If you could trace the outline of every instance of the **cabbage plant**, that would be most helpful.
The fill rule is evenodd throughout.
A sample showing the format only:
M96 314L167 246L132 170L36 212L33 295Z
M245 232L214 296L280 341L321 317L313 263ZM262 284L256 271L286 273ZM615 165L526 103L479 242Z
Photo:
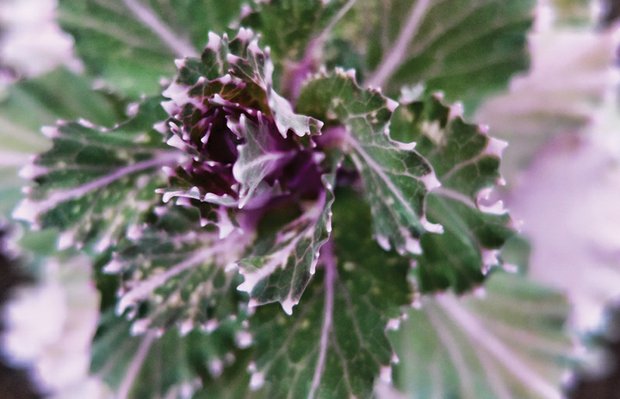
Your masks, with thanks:
M56 247L43 252L24 245L40 261L82 254L82 268L90 268L101 299L99 323L92 345L90 370L118 398L561 398L561 378L570 360L570 341L563 328L567 306L562 296L523 277L521 249L514 247L518 227L497 197L497 188L505 183L498 169L506 142L492 138L492 128L472 122L471 116L485 99L505 88L510 78L528 67L527 35L535 14L535 1L475 0L272 0L268 1L168 0L60 0L60 25L73 36L83 71L79 75L65 70L11 87L5 109L13 112L14 128L45 124L41 131L48 140L21 173L30 180L12 214L30 234L49 234Z

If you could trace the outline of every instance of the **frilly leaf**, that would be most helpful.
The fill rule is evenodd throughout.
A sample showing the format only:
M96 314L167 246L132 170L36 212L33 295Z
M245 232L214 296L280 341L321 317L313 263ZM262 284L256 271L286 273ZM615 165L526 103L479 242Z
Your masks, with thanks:
M274 118L280 133L285 139L290 131L299 136L318 134L322 125L320 121L294 112L290 103L273 90L272 76L274 67L268 50L262 50L258 44L258 38L252 30L241 28L235 38L229 40L227 35L219 36L213 33L209 33L209 41L200 58L189 58L178 62L178 74L176 80L163 94L172 100L167 107L171 115L181 120L186 127L193 126L191 118L193 108L207 108L212 101L219 101L230 107L239 108L252 115L259 111Z
M365 188L365 194L373 215L374 235L378 242L386 249L393 247L401 253L420 253L418 239L425 230L437 228L426 222L424 214L424 205L426 193L435 186L436 180L427 161L416 152L412 146L400 145L389 138L388 132L390 117L397 103L383 96L379 92L360 88L353 77L339 70L336 74L316 78L309 81L302 89L298 107L304 113L320 116L333 124L343 124L342 144L348 151L348 155L361 175Z
M146 218L146 222L132 226L128 231L127 238L116 247L109 261L103 269L106 273L119 275L121 282L116 312L134 320L131 331L135 334L141 334L149 330L165 330L172 324L179 326L182 334L194 329L213 332L222 322L244 318L246 302L235 289L239 282L239 276L230 266L239 258L253 238L251 232L242 233L240 228L236 226L225 208L207 207L202 205L202 215L195 204L187 206L163 206L155 208Z
M160 118L159 99L151 99L141 105L136 115L126 123L111 129L98 127L85 120L74 122L59 122L56 126L44 128L44 132L52 141L52 148L35 158L32 164L24 169L23 175L32 179L37 184L28 190L28 198L22 201L14 212L14 217L30 222L34 228L55 227L62 231L58 245L61 249L95 243L95 250L102 252L115 242L127 226L135 220L157 200L154 191L165 179L159 171L163 166L176 164L180 154L171 150L162 143L161 135L152 129L152 124Z
M406 278L409 262L395 253L386 253L372 240L370 232L370 215L366 206L353 192L338 191L334 208L334 227L333 238L322 251L321 266L302 299L299 310L288 318L274 305L258 308L251 322L250 329L255 336L255 363L249 366L252 373L251 387L258 388L262 386L267 397L333 398L371 397L374 383L381 373L388 373L393 354L385 332L389 318L397 318L400 314L399 306L407 304L411 298Z
M495 185L502 182L499 170L501 152L506 144L487 135L486 128L464 122L459 105L446 106L439 96L430 96L399 107L392 118L391 133L394 138L406 143L415 143L417 151L432 167L440 185L428 194L427 205L427 214L430 222L437 223L443 227L443 233L428 232L421 237L422 254L415 257L417 265L413 272L420 289L425 292L451 288L458 292L463 292L482 282L490 267L502 265L498 251L513 233L511 220L501 201L492 202L489 198Z
M275 234L263 236L248 256L241 260L238 264L245 281L237 288L250 294L253 303L257 305L264 304L276 301L280 303L285 312L290 315L293 307L298 303L306 287L314 274L319 258L320 250L329 238L332 228L332 205L334 201L334 191L336 172L340 162L337 156L332 162L331 170L322 176L325 190L317 200L311 203L307 204L301 215L281 228Z

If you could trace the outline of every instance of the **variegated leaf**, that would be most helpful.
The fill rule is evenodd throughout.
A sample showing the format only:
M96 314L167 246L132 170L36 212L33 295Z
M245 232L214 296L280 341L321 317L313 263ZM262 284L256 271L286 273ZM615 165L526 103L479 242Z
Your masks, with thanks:
M564 373L569 364L571 342L564 328L568 307L563 297L520 276L498 272L489 279L484 298L469 297L460 299L450 294L422 300L420 309L412 309L398 331L391 334L391 340L394 344L400 360L394 369L394 384L404 393L403 397L420 399L456 397L466 399L490 399L531 398L558 399L562 397L561 384Z
M239 13L241 2L237 0L223 2L216 0L166 0L162 1L148 0L60 0L59 16L62 27L74 36L78 53L91 73L102 76L106 83L115 89L135 98L143 94L150 95L157 94L160 88L160 79L170 77L174 72L173 59L197 55L200 49L207 43L209 31L224 31L227 26Z
M103 270L109 274L118 274L121 280L116 312L134 320L132 331L138 335L152 329L165 331L173 324L179 326L182 334L194 329L213 331L220 323L245 317L246 302L235 288L240 282L239 275L231 266L242 254L253 239L251 232L243 233L226 209L206 206L202 204L158 206L145 217L145 221L128 229L127 238L118 245Z
M310 81L302 90L298 106L301 111L307 114L320 116L334 124L343 124L342 140L354 165L361 175L365 188L365 194L373 215L374 235L378 242L386 249L393 247L402 253L420 253L418 239L424 231L438 228L426 222L424 214L425 194L437 184L429 163L415 151L411 145L402 145L389 138L389 121L397 103L383 96L379 92L361 89L352 77L338 70L333 76L319 77Z
M258 305L278 301L287 314L292 314L292 307L297 305L303 293L315 272L322 247L329 238L332 228L332 205L334 201L334 188L337 169L340 163L339 158L333 160L331 170L322 177L325 190L317 200L307 204L298 217L272 234L262 236L249 255L241 260L239 264L244 280L239 289L249 293L253 304Z
M126 123L111 129L99 127L86 120L71 122L59 121L56 126L44 128L44 132L52 141L52 148L35 158L32 165L24 171L36 184L28 190L28 198L22 201L14 213L15 217L30 222L34 228L54 227L62 230L58 247L63 248L93 243L96 251L104 251L123 233L125 228L158 201L154 190L165 181L160 171L163 166L175 165L180 156L178 152L170 150L162 141L161 135L151 128L162 115L157 97L143 103L134 117Z
M437 95L400 106L392 119L391 133L394 138L406 143L415 143L416 149L431 165L441 185L430 192L427 201L427 212L429 221L443 225L443 233L425 233L421 239L422 255L416 256L417 264L413 272L420 290L426 292L451 288L458 292L463 292L482 282L491 267L501 265L499 251L508 238L512 237L511 220L501 201L494 202L488 199L495 185L501 182L499 167L501 155L505 143L487 136L486 128L464 122L459 105L447 107Z
M333 239L322 252L321 267L300 302L300 309L292 316L286 317L277 307L270 305L257 309L250 326L255 340L256 361L249 366L253 374L249 385L254 388L263 387L266 396L281 398L366 398L372 396L374 382L382 375L389 375L391 362L394 356L386 335L388 320L400 316L399 306L407 304L411 299L406 277L409 261L393 252L386 253L371 239L370 214L367 207L354 192L338 191L334 208L334 226Z

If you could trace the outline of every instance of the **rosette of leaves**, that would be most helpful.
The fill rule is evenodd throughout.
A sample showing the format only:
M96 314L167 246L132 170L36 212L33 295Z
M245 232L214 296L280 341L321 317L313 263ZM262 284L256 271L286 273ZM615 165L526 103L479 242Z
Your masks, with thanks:
M59 247L83 248L97 259L99 286L105 298L105 317L96 338L96 370L123 395L187 397L199 392L209 397L371 397L378 377L388 377L395 357L386 332L419 294L451 289L460 294L480 285L491 268L503 264L499 250L512 233L509 217L499 204L489 208L485 195L501 180L498 171L501 146L480 127L466 123L456 107L447 105L440 96L424 94L401 104L373 89L365 89L356 81L355 73L340 69L303 76L304 85L279 93L278 65L253 31L242 28L233 36L211 34L200 56L178 47L177 75L159 96L129 105L130 120L105 129L85 120L59 123L43 130L52 140L51 149L36 157L28 172L35 182L14 214L38 227L61 229ZM135 8L142 3L127 0L107 7L112 13L128 9L158 36L168 37L161 24L162 9ZM322 10L332 22L312 22L308 30L325 30L342 17L342 11ZM170 352L181 366L176 371L165 365ZM105 79L118 83L111 68L100 72ZM128 332L139 336L120 344ZM146 388L136 382L160 380ZM112 301L116 316L106 311ZM255 20L256 29L268 29Z

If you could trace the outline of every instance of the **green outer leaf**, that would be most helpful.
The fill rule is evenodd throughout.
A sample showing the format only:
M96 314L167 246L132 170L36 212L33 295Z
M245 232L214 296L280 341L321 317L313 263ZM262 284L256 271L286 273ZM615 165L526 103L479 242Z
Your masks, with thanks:
M15 211L14 216L32 223L34 227L55 227L62 231L59 246L63 248L97 241L95 250L104 251L140 213L150 208L158 199L153 193L163 182L164 178L158 171L162 166L174 164L179 156L163 144L161 134L152 129L153 122L163 119L158 97L141 104L136 116L126 123L111 130L98 127L85 120L74 122L61 122L54 127L47 127L46 132L53 139L52 149L36 157L28 173L37 184L29 190L29 195Z
M314 274L319 257L319 251L329 238L332 227L332 205L335 199L333 189L335 185L336 171L340 163L340 157L334 157L330 170L321 177L326 190L317 201L311 205L297 218L280 229L271 236L261 237L261 241L267 241L266 246L259 243L255 245L250 255L238 262L244 282L238 289L249 293L254 304L258 305L278 301L287 314L292 314L292 309L299 301L306 287Z
M510 227L510 217L499 202L492 206L484 207L486 192L500 181L499 166L501 151L505 144L488 136L483 128L464 121L457 106L450 107L442 103L441 97L431 96L397 108L392 121L391 132L394 137L404 142L415 142L417 151L431 164L442 186L428 194L427 211L429 221L443 225L443 234L426 234L421 237L422 255L416 257L418 266L413 271L420 289L425 292L451 288L460 293L468 290L482 282L490 268L501 264L498 251L514 233Z
M62 68L39 78L20 82L9 87L5 96L0 101L0 140L2 144L0 151L0 214L7 214L16 204L21 196L19 189L25 182L17 176L17 170L28 163L30 154L44 150L49 146L48 141L40 132L41 126L55 123L57 119L75 119L79 117L85 117L96 123L106 125L112 124L116 117L116 113L110 102L102 94L93 92L87 79L73 74Z
M175 323L183 334L197 328L209 331L216 329L221 322L245 319L246 300L235 288L240 282L238 272L225 269L240 257L246 246L253 238L249 231L244 234L234 227L226 210L208 207L197 202L186 206L173 205L159 207L145 217L146 221L130 228L126 238L116 247L103 272L119 275L122 281L116 312L135 320L132 326L132 333L141 334L149 330L166 329ZM201 206L202 214L197 210Z
M204 379L203 388L192 397L192 399L251 399L268 398L263 391L251 391L249 387L250 379L250 375L248 368L251 361L252 350L238 351L235 355L236 358L234 363L224 369L221 375L210 378Z
M451 295L423 299L421 310L411 310L398 331L389 335L401 360L394 368L394 383L408 398L455 397L466 399L527 398L562 398L560 390L561 379L568 361L567 357L572 343L563 328L569 306L561 295L528 281L522 277L498 272L492 276L485 286L486 292L484 299L472 297L459 300Z
M373 2L370 11L362 8L352 22L358 24L365 21L357 30L367 40L368 68L371 72L367 84L383 87L389 94L397 94L401 86L422 83L431 91L442 90L450 101L463 100L469 112L487 95L503 88L513 74L528 67L526 35L532 24L535 1L531 0L507 1L503 0L393 0L385 2ZM374 25L369 24L369 16L374 16ZM400 46L398 38L402 36L403 40Z
M298 105L298 111L346 125L344 145L350 149L349 156L360 173L365 186L365 193L373 215L374 235L384 248L389 249L392 245L400 252L419 253L418 237L425 231L434 227L426 222L424 214L424 203L427 190L434 185L432 170L426 161L410 146L399 145L388 137L388 123L396 103L375 91L361 89L350 75L338 72L332 76L318 77L308 82L302 89Z
M207 43L209 31L223 32L229 23L237 16L242 2L238 0L216 0L61 0L60 5L60 20L62 27L74 36L78 53L91 73L102 76L113 88L135 98L143 94L154 95L160 91L159 80L163 77L172 77L174 70L173 59L197 54L196 49L200 49Z
M326 28L330 21L345 4L344 0L321 1L311 0L272 0L268 2L252 2L250 11L241 19L240 25L250 27L261 33L264 43L270 47L276 60L298 61L304 56L304 52L308 47L309 43Z
M153 331L145 335L134 337L130 335L130 324L126 321L114 316L110 311L103 315L93 346L91 372L101 377L115 392L119 397L136 398L158 398L162 397L179 399L189 397L201 387L201 379L213 379L211 373L217 374L222 367L228 366L234 361L237 350L234 337L238 327L232 323L209 334L196 331L182 337L176 329L170 329L160 337Z
M306 291L299 309L293 316L287 317L273 304L258 308L249 328L255 333L256 360L251 385L258 386L264 377L266 396L273 398L371 398L375 380L383 368L389 366L393 354L385 332L389 319L400 316L399 306L410 303L410 293L406 278L409 262L394 253L386 253L371 239L369 210L356 194L342 191L337 193L334 208L334 230L333 252L325 248L322 254L323 265Z

